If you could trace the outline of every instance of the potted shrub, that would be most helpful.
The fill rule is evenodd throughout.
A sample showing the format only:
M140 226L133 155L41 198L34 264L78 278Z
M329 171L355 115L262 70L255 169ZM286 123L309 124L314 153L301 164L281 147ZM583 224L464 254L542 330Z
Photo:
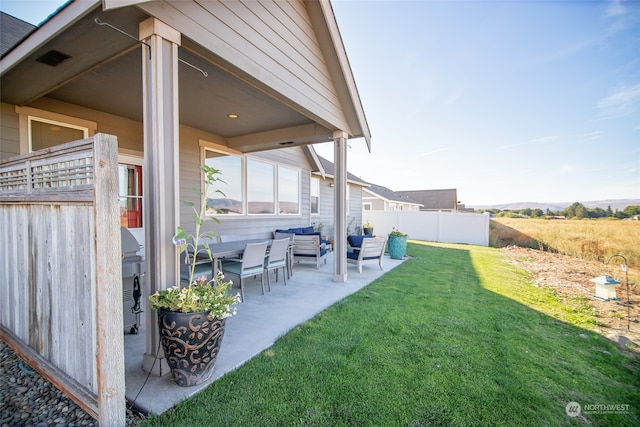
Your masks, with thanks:
M403 233L398 230L394 228L392 232L388 236L388 249L391 259L403 259L406 253L407 245L407 239L408 235Z
M181 253L185 252L185 262L191 262L187 286L182 288L179 284L164 290L159 290L149 297L151 308L157 310L161 344L174 379L180 386L193 386L203 383L211 376L224 333L226 318L235 314L234 305L240 301L240 295L231 295L227 292L233 282L225 281L221 272L215 277L209 280L205 276L195 277L195 258L206 253L212 259L208 243L204 241L202 249L199 247L201 238L213 236L212 232L200 233L201 226L209 219L218 220L206 216L206 200L209 187L214 183L221 180L216 176L221 172L206 165L201 168L205 175L205 191L193 190L200 194L201 200L199 212L192 203L184 202L194 210L196 223L195 234L191 235L179 226L173 240L174 244L179 247Z
M370 223L368 217L367 220L363 225L363 234L368 235L373 235L373 228Z

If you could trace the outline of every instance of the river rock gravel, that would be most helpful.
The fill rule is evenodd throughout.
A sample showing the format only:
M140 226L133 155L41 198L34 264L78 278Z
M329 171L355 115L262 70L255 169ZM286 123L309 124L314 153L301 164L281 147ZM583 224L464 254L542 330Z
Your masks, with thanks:
M97 426L98 422L16 355L6 343L0 340L0 427L29 426L39 427L50 426ZM136 426L144 418L141 414L127 409L126 426Z

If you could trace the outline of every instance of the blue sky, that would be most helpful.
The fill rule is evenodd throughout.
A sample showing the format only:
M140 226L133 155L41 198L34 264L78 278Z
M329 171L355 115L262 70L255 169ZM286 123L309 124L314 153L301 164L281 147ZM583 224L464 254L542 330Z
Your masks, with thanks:
M349 141L348 170L365 180L397 190L457 188L459 201L471 205L517 202L567 202L640 197L640 1L407 1L333 0L333 6L372 134L372 153L368 153L364 140ZM0 1L0 9L36 25L64 2L60 1ZM319 154L332 160L332 143L315 146Z

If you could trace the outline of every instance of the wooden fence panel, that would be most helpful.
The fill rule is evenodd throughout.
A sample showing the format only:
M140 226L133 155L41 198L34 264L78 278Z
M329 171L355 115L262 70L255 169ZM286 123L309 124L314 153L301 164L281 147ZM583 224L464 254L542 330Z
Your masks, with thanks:
M64 392L105 425L123 425L125 420L124 375L124 354L122 334L122 287L117 285L121 279L117 160L117 142L114 136L98 134L91 138L62 145L0 162L0 254L0 297L5 308L0 315L0 335L23 357Z

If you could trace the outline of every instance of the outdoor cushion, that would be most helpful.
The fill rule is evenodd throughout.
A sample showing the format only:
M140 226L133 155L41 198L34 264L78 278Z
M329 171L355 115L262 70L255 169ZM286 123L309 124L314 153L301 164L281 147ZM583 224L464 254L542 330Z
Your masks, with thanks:
M297 254L294 256L305 257L316 257L316 255L314 254ZM321 257L325 255L327 252L327 250L322 248L320 250L320 255Z
M313 226L309 226L309 227L302 228L302 234L311 234L315 233L314 227Z
M300 234L304 234L303 232L303 228L290 228L289 231L291 233Z
M348 242L350 246L354 248L358 248L362 246L362 240L365 238L369 238L373 236L371 235L352 235L348 236Z

